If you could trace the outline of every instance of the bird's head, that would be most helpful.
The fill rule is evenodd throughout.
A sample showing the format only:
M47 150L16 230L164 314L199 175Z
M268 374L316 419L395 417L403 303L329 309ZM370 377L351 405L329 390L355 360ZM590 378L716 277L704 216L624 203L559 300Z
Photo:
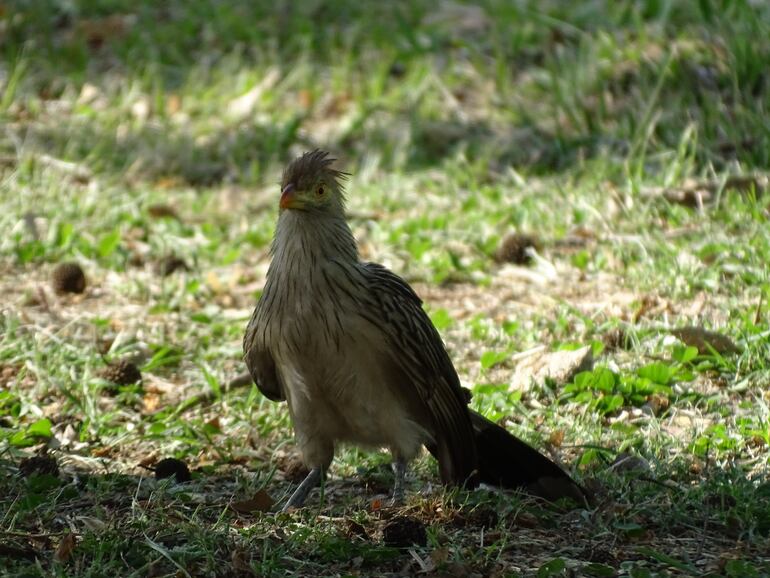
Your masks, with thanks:
M347 174L330 167L336 159L330 158L328 153L319 149L306 153L292 161L285 169L282 177L280 206L281 210L300 210L334 214L340 216L344 214L344 191L341 181L346 178Z

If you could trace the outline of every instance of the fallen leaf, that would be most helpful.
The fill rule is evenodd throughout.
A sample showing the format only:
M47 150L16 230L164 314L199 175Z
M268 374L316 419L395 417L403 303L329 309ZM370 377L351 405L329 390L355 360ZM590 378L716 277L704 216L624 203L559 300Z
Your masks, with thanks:
M300 107L304 109L308 109L312 107L314 99L312 94L308 89L304 89L299 91L298 96L298 100Z
M552 352L546 352L529 356L518 363L514 371L510 387L514 391L527 391L532 383L540 383L548 378L558 385L568 383L578 372L590 370L593 366L593 355L591 346L586 346L575 350L564 350Z
M516 514L514 520L515 525L524 528L537 528L540 524L540 520L533 514L529 512L523 512L523 511Z
M174 219L179 220L179 217L175 208L169 205L165 204L154 204L147 207L147 212L150 217L158 219L163 218L170 218Z
M103 18L83 19L78 22L78 31L85 39L91 48L98 49L107 41L114 40L118 40L126 36L137 20L136 15L126 14L111 14Z
M154 392L147 392L143 397L143 412L148 414L153 413L160 407L161 397L160 395Z
M97 533L105 531L108 525L106 522L98 518L90 516L78 516L76 519L80 522L89 530L95 533Z
M229 102L226 108L227 115L233 119L241 119L250 116L254 111L263 94L274 87L280 78L280 74L278 68L272 68L266 73L264 77L245 93Z
M633 316L633 322L638 323L643 318L647 318L657 316L665 312L670 310L669 303L655 295L644 295L641 299L639 307Z
M250 564L251 556L249 552L242 548L236 548L231 553L231 563L234 576L255 576Z
M166 113L170 116L175 115L181 108L181 97L176 94L170 94L166 101Z
M694 326L688 326L672 330L669 332L685 344L697 348L699 353L703 355L711 354L713 350L720 354L728 354L741 352L740 350L730 338L722 334Z
M560 429L552 431L549 437L549 444L555 447L561 447L565 436L565 431Z
M63 536L54 554L54 559L59 562L66 562L71 556L76 544L75 534L69 533Z
M445 563L449 558L450 553L448 548L444 547L434 549L430 554L430 557L434 565L438 566Z
M275 503L271 496L264 490L260 490L255 493L251 499L233 502L230 505L232 509L239 513L246 514L254 512L269 512Z
M657 394L652 394L654 395L649 396L646 403L644 407L649 408L649 410L653 415L658 416L662 412L669 408L670 402L669 398L665 396Z

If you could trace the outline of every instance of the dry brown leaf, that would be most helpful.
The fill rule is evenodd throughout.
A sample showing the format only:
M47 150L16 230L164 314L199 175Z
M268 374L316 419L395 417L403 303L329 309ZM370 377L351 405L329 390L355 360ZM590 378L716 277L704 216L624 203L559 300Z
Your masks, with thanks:
M145 456L137 465L142 468L153 469L153 466L158 460L157 452L152 452Z
M250 90L238 97L230 101L227 105L225 110L227 115L234 119L241 119L251 115L255 110L264 93L272 89L276 84L280 78L280 71L276 68L271 68L263 77L260 81L255 84Z
M112 14L102 18L85 19L80 20L78 24L78 31L91 47L95 49L101 47L106 41L122 39L127 34L136 22L136 16L128 14Z
M739 347L728 337L720 333L707 330L701 327L691 326L684 327L672 330L669 332L685 344L697 348L699 353L703 355L711 354L713 350L720 354L729 354L741 352Z
M172 116L179 112L181 108L181 97L176 94L170 94L166 101L166 113L170 116Z
M54 554L54 559L59 562L66 562L71 556L76 544L76 540L75 535L71 533L67 533L62 538Z
M298 98L299 106L304 109L308 109L312 107L314 100L313 94L307 89L303 89L298 92Z
M154 186L160 189L168 189L177 188L183 186L184 182L182 178L178 176L163 176L155 181Z
M178 214L175 208L170 205L164 204L154 204L147 207L147 212L150 217L158 219L161 218L171 218L179 220Z
M254 512L269 512L275 503L271 496L264 490L260 490L255 493L251 499L233 502L230 505L233 510L242 514L248 514Z
M161 400L161 396L154 392L147 392L143 397L143 412L147 414L153 413L159 409Z
M532 383L539 383L547 378L553 381L558 385L567 384L578 372L591 370L594 361L591 346L586 346L579 349L570 351L566 350L544 353L527 357L517 364L511 382L510 388L515 391L527 391Z
M665 396L657 394L652 394L654 395L649 396L645 405L651 411L653 415L658 416L662 412L669 408L670 402L669 398Z
M564 430L559 429L552 431L549 437L549 444L557 448L562 446L564 440L565 434Z
M237 548L231 552L231 563L234 576L255 576L250 564L250 554L245 549Z
M667 311L670 311L670 305L666 300L654 295L644 295L641 299L639 307L633 316L633 322L638 323L643 318L655 317Z
M437 548L431 551L430 556L431 560L436 567L443 564L449 559L450 553L449 549L445 547L440 547L442 548Z
M91 451L91 455L95 457L107 457L113 454L113 448L106 446L102 446L100 447L94 447Z
M655 187L643 190L642 195L646 197L662 197L671 202L693 208L701 208L705 205L715 200L720 189L743 191L754 190L760 194L766 191L770 183L770 177L766 174L759 174L750 175L736 175L728 177L724 182L720 179L704 180L686 179L679 187Z

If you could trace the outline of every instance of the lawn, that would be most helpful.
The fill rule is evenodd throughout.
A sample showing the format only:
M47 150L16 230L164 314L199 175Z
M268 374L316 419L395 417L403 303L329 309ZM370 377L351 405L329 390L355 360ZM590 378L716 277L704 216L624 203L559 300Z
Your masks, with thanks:
M770 74L770 4L757 0L712 0L408 2L86 1L0 1L0 574L11 576L629 576L770 576ZM325 486L299 512L275 513L302 475L287 409L264 398L243 375L241 337L264 283L276 218L281 168L296 155L318 147L330 150L348 173L349 220L364 258L385 264L411 282L442 335L474 407L563 465L592 495L590 504L545 503L519 492L445 490L427 453L411 466L405 506L386 505L392 479L387 451L340 448ZM545 352L561 359L583 348L583 371L547 376L532 369ZM56 292L57 265L76 261L86 274L83 293ZM166 458L181 460L192 473L189 482L161 476ZM142 379L124 379L129 362Z

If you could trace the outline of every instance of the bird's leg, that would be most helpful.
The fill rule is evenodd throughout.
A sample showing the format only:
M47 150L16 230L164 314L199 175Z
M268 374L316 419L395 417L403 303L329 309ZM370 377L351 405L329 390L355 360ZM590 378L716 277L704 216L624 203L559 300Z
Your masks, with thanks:
M404 503L405 493L405 476L407 467L406 462L403 458L399 457L395 459L392 465L395 480L394 481L393 496L391 501L391 505L396 506L402 505Z
M310 470L310 471L291 496L282 509L283 513L292 509L301 507L312 489L316 487L322 479L323 473L322 468L318 467Z

